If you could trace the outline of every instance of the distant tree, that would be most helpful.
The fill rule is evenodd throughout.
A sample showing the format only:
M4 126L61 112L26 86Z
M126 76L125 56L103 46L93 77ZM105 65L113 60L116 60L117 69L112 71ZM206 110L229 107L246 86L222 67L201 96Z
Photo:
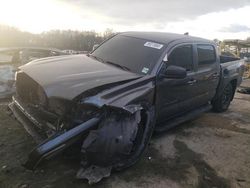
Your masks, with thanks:
M108 28L104 31L103 36L104 40L108 39L109 38L115 34L115 31L114 33L113 29Z
M0 25L0 47L15 47L24 46L31 47L29 46L38 47L49 47L61 49L68 49L84 51L91 51L95 44L100 44L104 40L105 40L114 34L113 30L108 28L102 33L98 33L94 31L83 31L61 30L54 30L46 32L39 34L34 34L27 32L22 32L16 28L3 25Z

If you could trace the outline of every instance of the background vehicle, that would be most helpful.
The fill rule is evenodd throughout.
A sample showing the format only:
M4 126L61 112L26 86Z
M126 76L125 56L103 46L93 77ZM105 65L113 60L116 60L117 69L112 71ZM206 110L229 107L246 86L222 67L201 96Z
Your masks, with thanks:
M217 51L216 44L211 41L190 36L166 33L126 32L114 36L99 46L89 55L79 55L51 58L36 61L21 67L17 75L17 94L13 99L10 107L19 121L23 123L26 128L37 139L36 128L44 136L39 140L45 140L33 150L27 163L27 167L33 169L43 160L51 157L78 141L81 143L82 168L77 175L81 178L87 178L85 172L90 170L95 175L95 169L105 168L107 173L112 169L120 170L132 165L138 160L147 146L153 131L164 131L196 116L212 108L219 113L227 110L233 98L236 88L241 82L244 69L243 61L227 58L220 58Z
M61 51L56 49L42 48L38 48L32 47L34 48L26 47L17 47L15 48L0 48L0 98L3 98L8 97L15 92L14 83L14 76L16 71L18 67L38 58L51 57L49 56L67 55Z

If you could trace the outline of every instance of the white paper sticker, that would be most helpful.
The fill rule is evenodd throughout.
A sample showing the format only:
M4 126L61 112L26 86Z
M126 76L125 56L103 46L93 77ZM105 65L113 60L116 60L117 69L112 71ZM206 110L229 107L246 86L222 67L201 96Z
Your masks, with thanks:
M144 46L153 48L157 49L161 49L164 45L162 44L151 42L146 42L144 45Z
M142 69L142 73L143 73L147 74L149 70L149 68L145 67Z

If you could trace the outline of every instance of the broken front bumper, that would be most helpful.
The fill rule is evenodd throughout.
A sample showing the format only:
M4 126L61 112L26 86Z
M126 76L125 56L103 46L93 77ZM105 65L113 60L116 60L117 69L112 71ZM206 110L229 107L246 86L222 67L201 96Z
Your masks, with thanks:
M36 168L39 163L45 159L49 159L62 151L80 139L84 135L88 133L90 129L92 129L98 124L99 118L96 117L89 120L65 132L59 132L53 136L47 139L39 133L39 129L35 128L41 126L38 120L37 120L27 111L23 107L20 102L18 102L14 97L12 103L8 105L14 115L21 124L23 125L26 130L36 141L40 143L29 155L27 162L23 165L27 168L32 170Z

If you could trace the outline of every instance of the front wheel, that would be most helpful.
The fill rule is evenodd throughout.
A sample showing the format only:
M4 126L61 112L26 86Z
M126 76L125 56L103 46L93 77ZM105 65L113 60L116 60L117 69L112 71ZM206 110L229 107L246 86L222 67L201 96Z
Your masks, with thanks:
M234 91L232 84L231 83L229 84L223 89L222 93L217 99L212 102L213 110L216 112L223 112L227 110L230 104L233 97Z

